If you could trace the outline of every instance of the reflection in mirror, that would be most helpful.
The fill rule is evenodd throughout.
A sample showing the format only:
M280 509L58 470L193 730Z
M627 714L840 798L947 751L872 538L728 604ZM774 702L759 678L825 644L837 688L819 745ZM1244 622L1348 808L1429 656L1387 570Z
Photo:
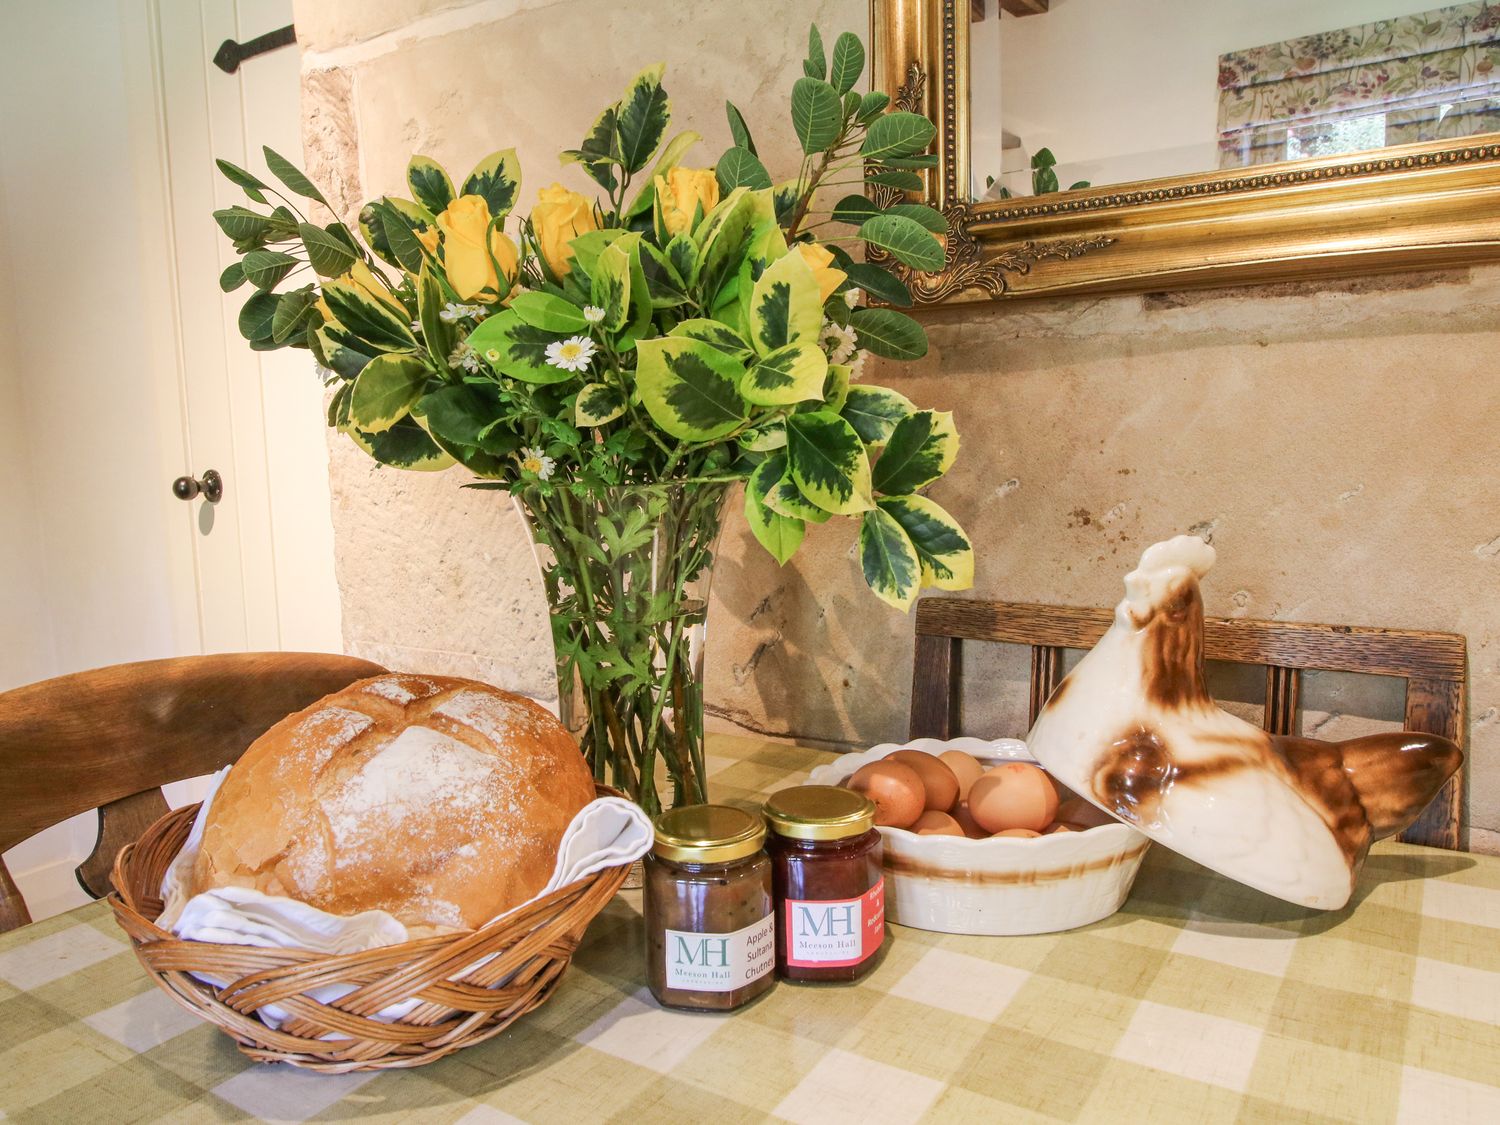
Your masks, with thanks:
M1434 8L1432 0L960 0L970 14L971 198L996 199L1362 151L1411 142L1444 140L1500 130L1500 0L1483 0Z

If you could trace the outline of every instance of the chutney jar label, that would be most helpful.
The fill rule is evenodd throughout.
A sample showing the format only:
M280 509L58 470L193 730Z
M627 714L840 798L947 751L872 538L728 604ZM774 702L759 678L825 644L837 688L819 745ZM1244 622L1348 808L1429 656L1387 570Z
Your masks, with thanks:
M882 877L863 895L854 899L804 901L787 899L783 914L786 931L786 962L791 967L831 967L857 965L879 950L884 936L884 882Z
M771 973L775 966L775 918L773 913L760 921L731 933L706 933L665 929L665 984L667 988L711 992L730 992L743 987Z

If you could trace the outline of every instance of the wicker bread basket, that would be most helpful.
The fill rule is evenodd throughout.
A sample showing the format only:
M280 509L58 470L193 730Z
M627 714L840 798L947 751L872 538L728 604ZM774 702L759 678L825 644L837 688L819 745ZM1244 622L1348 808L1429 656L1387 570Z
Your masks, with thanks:
M187 838L199 807L195 805L173 811L153 824L136 844L123 848L115 861L109 905L150 977L180 1004L225 1030L251 1058L330 1073L419 1066L494 1036L550 997L588 925L620 888L631 865L612 867L565 887L477 931L421 939L353 954L337 955L182 940L154 924L163 907L159 892L165 872ZM323 1004L304 994L305 990L343 983L354 985L356 990L335 1003ZM407 1016L392 1023L369 1018L386 1007L414 998L421 1001ZM267 1004L290 1014L277 1030L256 1015ZM197 971L231 983L219 990L189 974ZM465 968L492 954L494 959L466 972ZM619 795L600 785L599 795Z

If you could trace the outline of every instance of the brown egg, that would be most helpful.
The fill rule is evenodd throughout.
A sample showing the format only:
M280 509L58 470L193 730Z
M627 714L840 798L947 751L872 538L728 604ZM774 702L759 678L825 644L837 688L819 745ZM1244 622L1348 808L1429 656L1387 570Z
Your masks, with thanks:
M846 783L847 787L868 797L876 805L875 824L880 825L907 828L924 812L925 794L921 778L913 769L899 762L879 760L861 767Z
M1038 832L1052 822L1058 806L1057 793L1046 773L1038 766L1020 762L1009 762L995 767L973 784L968 804L975 820L993 833L1009 829L1027 829Z
M973 756L962 751L950 750L939 755L939 760L949 767L958 782L958 801L967 801L972 784L984 774L983 765Z
M1063 833L1076 833L1083 830L1079 827L1059 820L1043 831L1043 835L1049 835Z
M933 810L923 812L911 826L911 830L920 835L936 835L962 837L967 835L954 817L945 812Z
M915 750L903 749L887 756L884 760L898 762L913 769L922 780L926 796L925 807L929 810L948 811L958 798L959 784L951 769L936 756Z
M994 833L992 837L1033 838L1039 838L1042 834L1034 830L1022 828L1007 829Z
M963 832L965 836L976 839L989 837L990 833L974 820L967 801L960 800L953 808L951 814Z
M1074 797L1059 804L1056 814L1056 819L1077 826L1081 829L1114 823L1114 819L1082 797Z

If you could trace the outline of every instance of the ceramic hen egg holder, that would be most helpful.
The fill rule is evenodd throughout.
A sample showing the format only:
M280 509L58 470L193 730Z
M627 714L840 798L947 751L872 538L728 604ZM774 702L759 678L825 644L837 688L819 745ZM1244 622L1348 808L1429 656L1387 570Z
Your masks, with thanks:
M961 934L1016 935L1053 932L1082 926L1115 913L1127 898L1150 840L1124 823L1109 823L1078 832L1064 832L1032 838L972 838L918 834L907 829L882 827L887 916L893 922L921 929ZM1007 762L1037 763L1021 740L962 737L949 740L925 738L906 743L890 743L842 756L811 771L808 784L842 785L862 766L907 748L935 756L952 749L971 754L988 769Z

